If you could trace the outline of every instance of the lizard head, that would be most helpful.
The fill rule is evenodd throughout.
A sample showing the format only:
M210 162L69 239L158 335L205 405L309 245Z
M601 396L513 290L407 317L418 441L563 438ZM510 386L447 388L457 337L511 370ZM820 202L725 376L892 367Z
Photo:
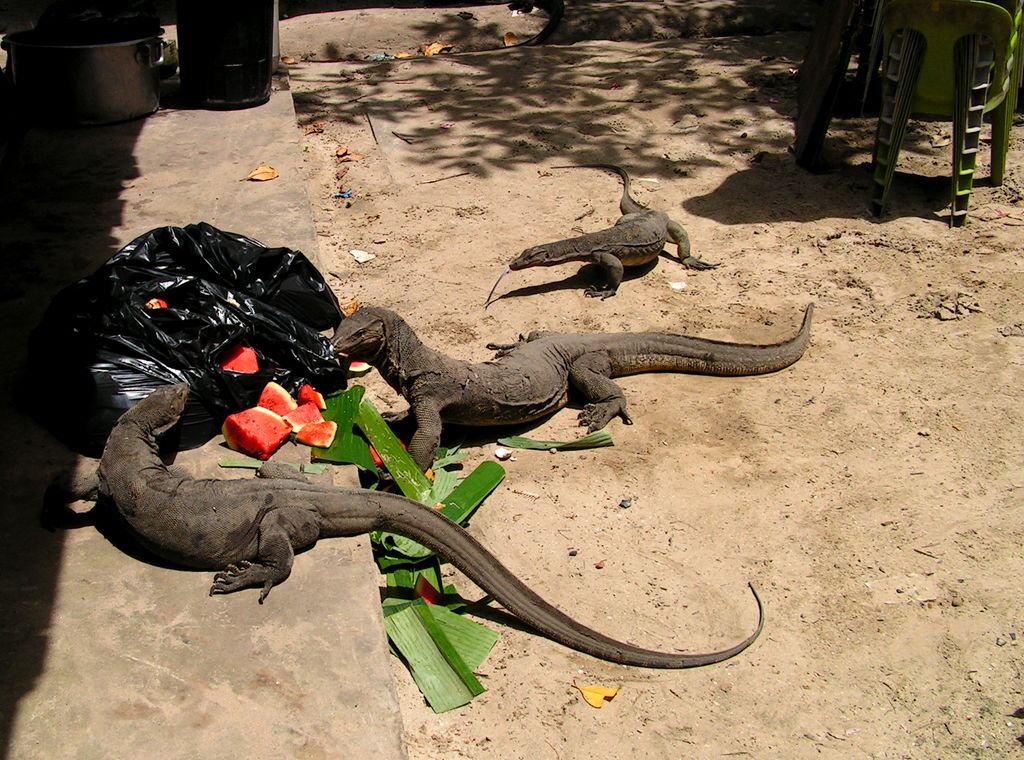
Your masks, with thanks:
M567 262L565 257L554 253L550 245L543 244L526 248L520 255L509 264L509 269L513 271L518 271L527 268L541 266L550 266Z
M363 306L340 323L331 339L331 343L337 356L353 360L361 360L376 366L387 341L387 314L385 310L374 307Z
M181 418L188 398L190 389L187 383L160 386L129 410L122 418L127 422L132 420L141 425L158 438L171 429Z

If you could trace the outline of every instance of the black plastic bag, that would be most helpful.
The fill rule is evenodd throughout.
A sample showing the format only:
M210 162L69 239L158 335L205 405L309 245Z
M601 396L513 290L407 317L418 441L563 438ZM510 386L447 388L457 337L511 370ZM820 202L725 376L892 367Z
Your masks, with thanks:
M251 239L201 223L182 228L168 227L153 230L129 243L96 272L58 292L30 337L27 385L33 391L44 390L47 403L33 405L44 423L76 450L98 456L117 417L160 385L187 381L193 390L176 445L183 449L201 445L215 433L226 415L255 404L264 385L272 379L294 393L306 381L325 394L345 386L347 369L339 363L322 331L335 328L343 318L336 298L314 266L300 252L285 248L268 248ZM259 357L259 373L241 374L220 369L225 353L240 345L251 347Z

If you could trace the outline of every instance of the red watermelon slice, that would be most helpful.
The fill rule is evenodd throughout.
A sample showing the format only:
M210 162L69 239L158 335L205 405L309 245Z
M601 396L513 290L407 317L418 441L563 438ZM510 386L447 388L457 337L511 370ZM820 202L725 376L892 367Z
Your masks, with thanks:
M279 415L268 409L258 406L228 416L222 427L222 432L227 443L232 449L266 461L289 437L292 432L292 425Z
M288 391L276 382L271 381L267 383L260 396L257 405L274 412L282 417L297 408L298 404Z
M223 370L230 371L242 374L253 374L259 371L258 357L253 349L247 346L238 345L229 350L221 360L220 365Z
M327 406L323 395L309 384L304 384L299 388L298 395L298 401L300 405L304 403L314 403L319 410L326 410Z
M311 446L326 448L332 444L337 433L338 426L336 422L327 420L319 422L310 422L303 426L298 432L296 436L296 440L301 443Z
M299 432L305 425L325 421L319 409L315 403L308 402L301 404L295 409L283 415L284 419L291 424L292 428L295 432Z

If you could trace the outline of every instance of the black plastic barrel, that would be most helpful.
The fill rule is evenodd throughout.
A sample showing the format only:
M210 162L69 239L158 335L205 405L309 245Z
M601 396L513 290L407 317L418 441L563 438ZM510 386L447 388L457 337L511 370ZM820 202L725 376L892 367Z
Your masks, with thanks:
M177 0L178 55L182 97L189 104L211 109L240 109L259 105L270 100L274 19L274 0Z

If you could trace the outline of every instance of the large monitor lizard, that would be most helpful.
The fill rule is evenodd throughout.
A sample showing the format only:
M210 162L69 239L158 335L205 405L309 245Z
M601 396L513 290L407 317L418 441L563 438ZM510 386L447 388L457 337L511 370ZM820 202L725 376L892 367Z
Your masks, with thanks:
M210 594L222 594L258 586L261 604L273 586L284 581L290 573L295 552L310 548L321 538L362 535L372 531L390 531L420 542L454 565L503 607L532 628L562 645L610 662L653 668L687 668L716 663L734 656L752 644L763 628L763 609L754 587L750 586L758 606L758 624L753 633L733 647L706 654L662 653L612 639L570 618L529 589L469 533L434 510L398 495L359 489L344 489L314 484L294 475L277 478L291 469L282 464L271 479L195 479L167 469L158 452L158 439L179 421L188 395L188 385L162 386L123 415L109 436L95 477L79 481L76 498L95 498L113 507L131 534L157 556L185 567L216 570Z
M624 267L641 267L655 260L670 239L676 244L678 257L683 265L692 269L708 269L718 266L704 261L691 254L689 237L683 227L663 212L647 208L632 198L630 178L625 170L614 164L584 164L575 166L557 166L552 168L599 168L617 173L623 181L623 190L619 206L622 215L612 227L571 238L527 248L511 262L492 287L485 304L485 309L502 279L510 272L528 268L554 266L577 261L590 261L600 266L606 277L604 287L586 287L585 295L605 299L616 294L624 275Z
M487 347L500 350L495 361L473 363L448 357L424 345L410 326L391 310L364 306L340 323L331 340L339 356L366 361L378 369L385 381L409 403L408 410L395 419L411 416L415 427L408 450L421 469L428 469L440 440L442 422L471 426L515 425L539 419L567 405L571 387L587 401L578 418L591 432L602 428L617 416L630 425L624 394L612 378L650 372L672 372L726 376L740 376L770 373L787 367L801 357L809 341L813 305L807 306L799 332L787 341L765 345L734 343L662 333L565 334L536 332L511 345Z

